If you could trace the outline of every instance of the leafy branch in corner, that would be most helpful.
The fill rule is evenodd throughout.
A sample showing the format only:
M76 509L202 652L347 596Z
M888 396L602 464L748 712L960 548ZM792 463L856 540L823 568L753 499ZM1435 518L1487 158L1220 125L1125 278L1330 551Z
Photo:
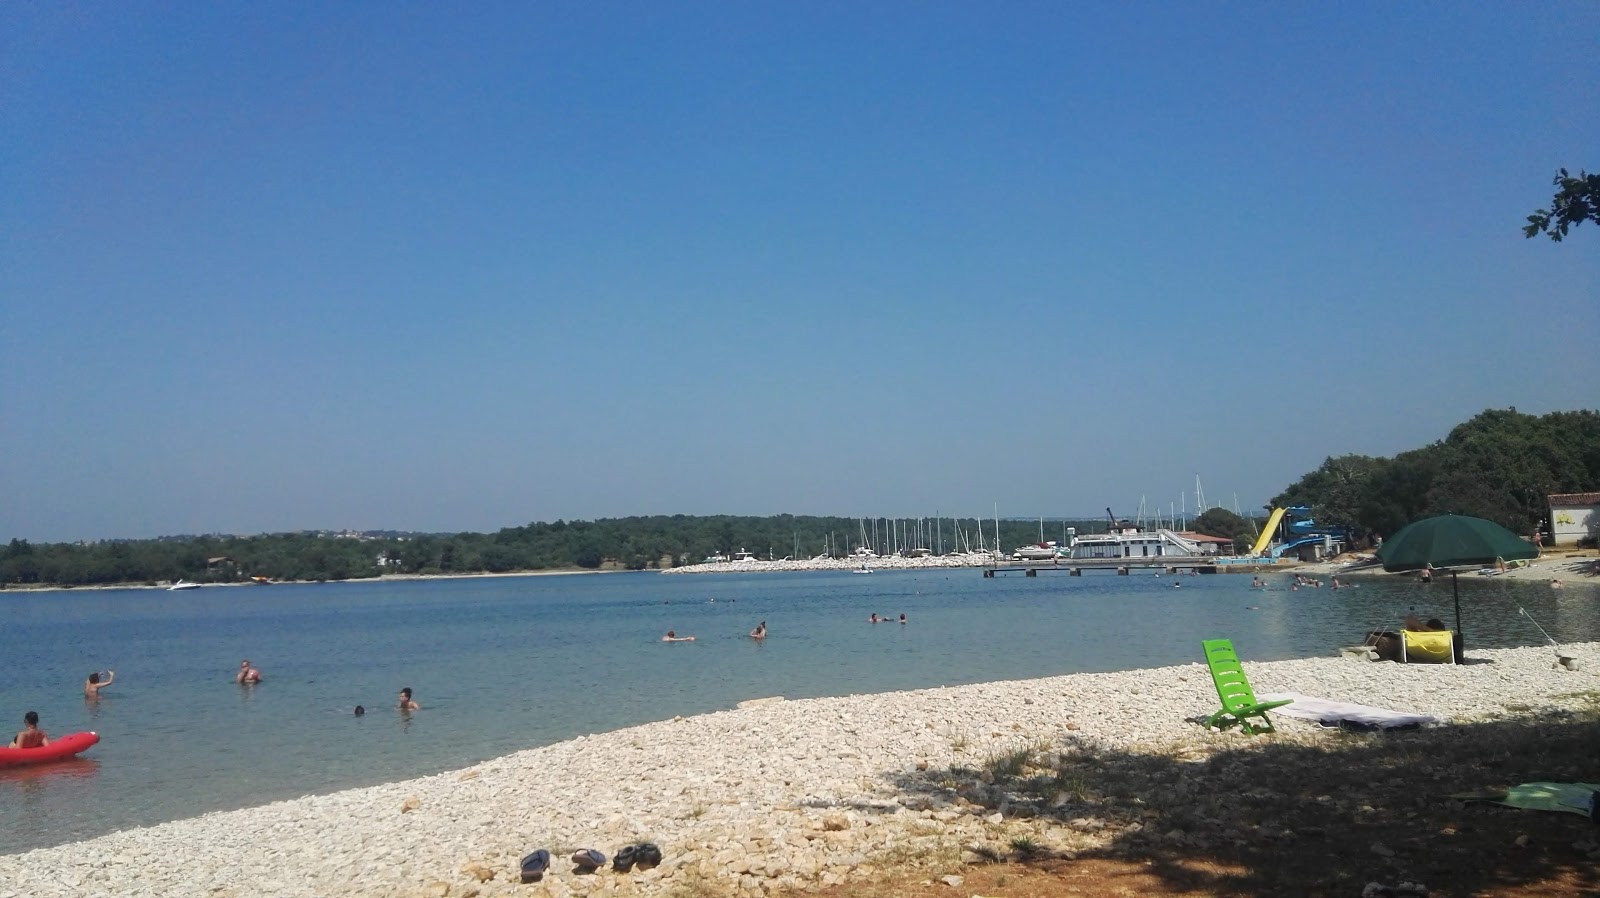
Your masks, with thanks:
M1562 168L1552 182L1558 189L1553 198L1551 208L1538 210L1527 217L1528 224L1522 229L1526 238L1532 238L1542 233L1547 234L1553 241L1560 242L1567 234L1571 226L1588 220L1600 225L1600 174L1591 174L1580 170L1577 176L1570 175L1567 169Z

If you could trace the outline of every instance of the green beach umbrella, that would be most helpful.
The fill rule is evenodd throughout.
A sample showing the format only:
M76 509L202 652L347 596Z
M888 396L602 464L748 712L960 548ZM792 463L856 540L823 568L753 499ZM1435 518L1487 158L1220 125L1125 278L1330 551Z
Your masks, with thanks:
M1413 522L1385 541L1376 554L1385 571L1400 572L1420 570L1428 566L1451 569L1457 633L1461 633L1461 621L1457 569L1465 567L1482 567L1505 561L1537 558L1538 548L1511 531L1491 521L1465 515L1443 515Z

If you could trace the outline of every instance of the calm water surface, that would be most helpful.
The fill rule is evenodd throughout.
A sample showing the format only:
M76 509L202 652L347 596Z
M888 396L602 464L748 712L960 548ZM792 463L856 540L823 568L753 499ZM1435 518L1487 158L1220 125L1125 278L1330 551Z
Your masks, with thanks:
M1451 619L1449 580L1426 587L1391 578L1366 578L1354 589L1288 589L1251 590L1249 577L1086 574L983 579L978 570L664 576L655 573L217 588L188 591L0 592L0 721L20 730L23 711L37 709L48 733L97 730L103 741L78 762L0 770L0 853L10 853L201 813L425 775L588 733L717 709L759 696L816 697L1196 662L1201 638L1227 636L1253 661L1326 655L1375 626L1394 626L1407 609ZM1460 580L1468 647L1538 644L1543 637L1517 609L1520 604L1559 641L1600 641L1600 589L1580 583L1558 591L1542 585L1469 577ZM88 671L115 668L117 680L94 705L79 695ZM244 657L266 675L259 687L239 687L231 678ZM411 685L424 709L406 718L393 709L397 690ZM699 637L695 643L662 644L658 638L669 628ZM909 617L909 625L866 623L869 613ZM744 636L761 619L772 633L763 644Z

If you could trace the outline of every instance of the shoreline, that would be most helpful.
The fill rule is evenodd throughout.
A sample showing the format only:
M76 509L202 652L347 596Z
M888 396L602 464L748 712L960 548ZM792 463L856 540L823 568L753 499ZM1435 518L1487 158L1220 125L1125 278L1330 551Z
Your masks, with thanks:
M1276 737L1205 731L1184 719L1216 710L1217 696L1204 664L804 700L755 699L731 709L583 736L431 776L185 819L0 858L0 878L18 893L43 898L99 892L229 898L253 895L449 896L664 894L676 889L748 893L870 880L908 851L932 863L957 863L962 846L1027 837L1054 851L1088 850L1129 829L1090 807L1066 823L1022 798L994 797L981 772L997 759L1021 749L1202 756L1277 740L1332 745L1342 734L1279 715ZM1570 713L1600 688L1600 642L1562 646L1581 662L1577 671L1555 667L1549 647L1471 650L1466 666L1400 665L1327 657L1245 664L1256 693L1291 692L1439 716L1452 724ZM612 855L620 846L647 840L660 844L666 859L653 871L576 876L555 862L541 887L516 884L517 860L535 848L549 848L557 860L588 846Z
M317 585L466 579L485 578L510 578L624 573L640 573L621 569L599 570L575 569L435 574L392 574L363 578L348 578L340 580L287 580L261 584L250 581L226 583L200 583L199 589L245 587L268 587L276 585ZM169 591L167 584L152 585L142 581L121 584L63 585L54 584L46 585L9 584L0 589L0 595L7 593L62 592L81 592L115 590Z

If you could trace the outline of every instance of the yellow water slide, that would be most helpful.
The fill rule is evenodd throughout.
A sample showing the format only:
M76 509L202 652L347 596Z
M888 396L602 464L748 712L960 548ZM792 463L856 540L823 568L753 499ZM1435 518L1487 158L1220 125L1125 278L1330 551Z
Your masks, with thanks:
M1273 510L1251 551L1251 556L1260 556L1269 543L1287 509L1279 507Z

